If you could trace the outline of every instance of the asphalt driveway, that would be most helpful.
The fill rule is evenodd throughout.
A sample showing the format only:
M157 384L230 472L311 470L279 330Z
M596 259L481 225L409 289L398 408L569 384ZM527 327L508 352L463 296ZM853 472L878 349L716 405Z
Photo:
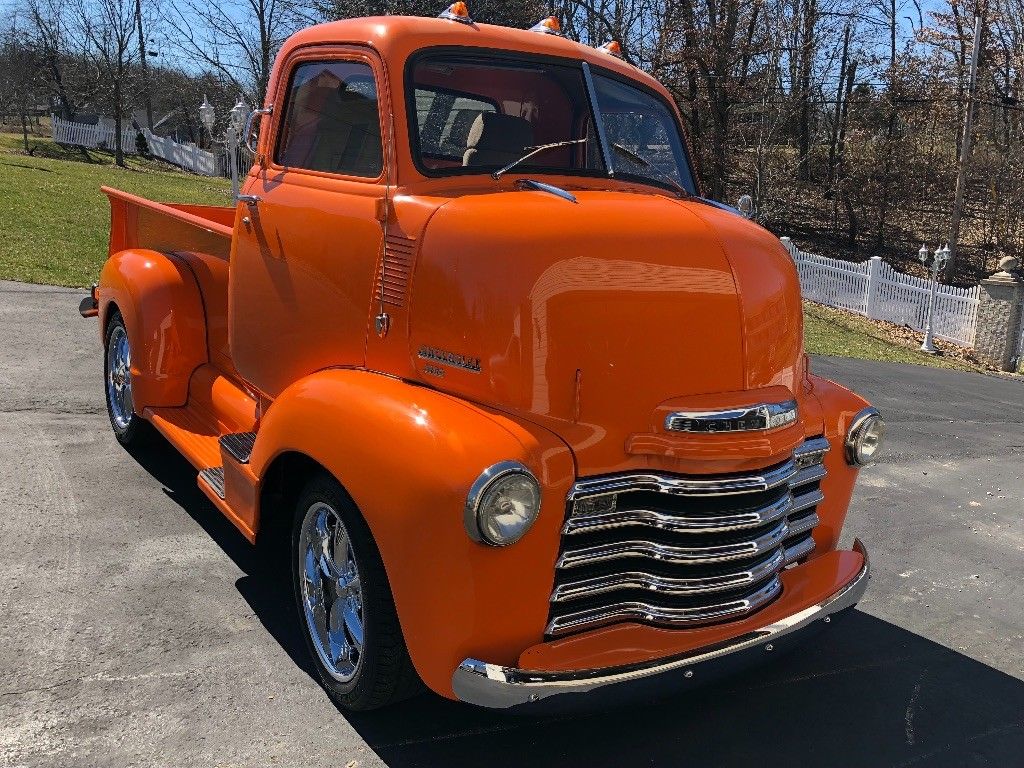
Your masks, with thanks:
M859 609L777 664L682 700L607 714L539 719L509 718L424 696L389 710L346 719L332 705L305 668L300 638L279 605L286 597L241 536L205 501L189 465L166 446L133 458L113 441L103 406L97 321L77 317L78 292L0 282L0 766L532 766L1024 766L1024 383L913 366L818 358L811 367L866 394L887 417L891 433L886 463L863 472L845 531L866 541L876 575Z

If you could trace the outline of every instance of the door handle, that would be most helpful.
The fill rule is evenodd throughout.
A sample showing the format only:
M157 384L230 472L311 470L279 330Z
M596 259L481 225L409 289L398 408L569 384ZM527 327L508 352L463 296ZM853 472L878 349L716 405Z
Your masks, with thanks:
M242 194L238 194L236 197L236 201L246 203L250 207L255 207L258 202L262 201L260 197L256 195Z

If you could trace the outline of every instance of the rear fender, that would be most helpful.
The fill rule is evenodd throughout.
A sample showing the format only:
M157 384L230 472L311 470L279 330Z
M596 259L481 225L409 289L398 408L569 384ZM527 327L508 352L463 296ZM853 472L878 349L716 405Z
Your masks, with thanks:
M567 493L575 472L569 448L551 433L436 391L379 374L349 369L334 369L316 373L290 386L272 403L261 424L249 464L257 477L265 477L275 458L293 452L306 455L327 469L347 490L364 517L380 550L412 660L423 681L437 693L450 696L452 671L469 655L514 664L522 650L543 639ZM521 541L502 549L473 542L464 528L463 511L469 488L485 468L504 460L519 460L533 471L542 485L542 505L538 520Z
M101 335L105 333L114 304L124 319L132 354L132 391L134 410L141 414L146 407L181 406L187 402L189 379L196 368L207 361L205 314L199 287L192 272L183 260L173 255L145 249L131 249L117 252L110 256L101 273L97 293Z

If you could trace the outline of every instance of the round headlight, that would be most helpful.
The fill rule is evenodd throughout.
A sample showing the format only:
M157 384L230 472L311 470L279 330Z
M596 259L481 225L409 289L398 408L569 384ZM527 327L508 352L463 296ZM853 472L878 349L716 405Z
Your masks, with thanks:
M529 530L539 514L541 496L539 483L527 467L517 462L508 461L497 464L485 470L471 487L466 503L464 519L467 532L473 540L495 546L504 546L516 542Z
M876 460L883 441L885 430L885 424L875 408L866 408L857 414L851 422L845 442L847 460L850 464L859 465L866 465Z

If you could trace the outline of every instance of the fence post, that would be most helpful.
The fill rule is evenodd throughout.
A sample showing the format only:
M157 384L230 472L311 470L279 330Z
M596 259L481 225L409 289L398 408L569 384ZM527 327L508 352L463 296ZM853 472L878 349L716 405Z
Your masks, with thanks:
M789 253L792 258L796 261L796 247L789 236L783 236L779 238L781 242Z
M1024 278L1019 271L1019 261L1010 257L1004 257L1000 262L1001 271L982 281L975 344L975 352L979 358L1003 371L1013 371L1020 365L1017 353L1024 309Z
M865 312L867 317L871 319L877 319L876 300L877 289L880 279L882 260L879 256L869 258L868 278L865 293Z

